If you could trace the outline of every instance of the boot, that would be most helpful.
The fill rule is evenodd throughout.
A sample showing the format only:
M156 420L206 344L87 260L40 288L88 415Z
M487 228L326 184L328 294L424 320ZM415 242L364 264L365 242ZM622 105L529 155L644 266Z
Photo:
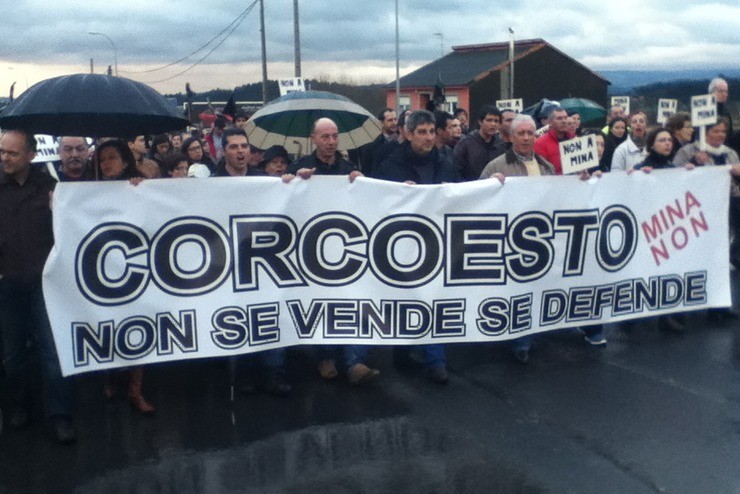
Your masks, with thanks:
M134 408L136 408L141 413L149 415L155 413L155 408L145 400L141 393L141 390L143 378L143 367L135 367L130 372L130 380L128 394L128 398Z

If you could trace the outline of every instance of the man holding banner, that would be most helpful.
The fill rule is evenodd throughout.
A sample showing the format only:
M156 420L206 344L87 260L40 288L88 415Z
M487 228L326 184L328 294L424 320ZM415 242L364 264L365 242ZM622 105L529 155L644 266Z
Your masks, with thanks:
M413 112L408 118L406 125L409 140L401 145L385 160L376 168L375 177L381 179L412 184L435 184L459 181L459 175L455 166L447 160L440 156L435 146L435 118L432 113L424 110L419 110ZM440 344L419 345L421 360L425 368L426 373L431 381L441 384L447 383L448 377L444 347ZM405 352L406 348L395 348L399 355Z
M559 175L563 174L560 156L560 149L559 142L573 138L575 135L569 133L567 120L568 116L566 110L555 105L551 110L548 119L549 128L548 132L537 139L534 144L534 152L541 156L553 165L555 174Z
M10 417L10 426L15 429L25 428L32 420L32 392L35 367L40 366L42 381L42 403L54 437L61 443L75 442L76 434L71 420L72 410L72 389L70 381L63 378L42 291L42 272L45 261L54 243L50 202L55 183L51 177L30 164L35 155L36 143L33 134L22 130L6 130L0 138L0 159L2 163L0 178L0 278L0 335L2 339L3 359L13 411Z
M501 115L500 109L493 105L485 105L478 110L478 119L479 129L470 133L457 144L454 149L454 162L464 180L476 180L488 162L504 153L505 145L498 135Z
M520 176L547 176L555 174L555 166L534 151L534 138L536 127L534 120L528 115L518 115L511 123L510 132L513 146L503 155L490 162L483 171L480 177L481 179L496 178L503 182L505 177ZM532 339L531 335L512 340L511 350L515 358L522 363L528 363ZM586 341L595 346L605 346L607 341L603 337L601 324L584 328L586 335Z

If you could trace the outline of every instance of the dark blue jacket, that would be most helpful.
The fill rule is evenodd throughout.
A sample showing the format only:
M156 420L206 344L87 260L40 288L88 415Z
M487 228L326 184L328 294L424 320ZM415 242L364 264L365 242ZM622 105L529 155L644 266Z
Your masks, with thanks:
M374 169L373 174L374 178L398 182L412 181L418 184L437 184L445 182L459 182L461 178L457 169L452 162L440 155L435 147L427 155L419 155L413 151L409 142L405 142L400 145L383 161ZM425 175L432 176L431 180L424 179L416 169L420 167L430 167L430 173Z

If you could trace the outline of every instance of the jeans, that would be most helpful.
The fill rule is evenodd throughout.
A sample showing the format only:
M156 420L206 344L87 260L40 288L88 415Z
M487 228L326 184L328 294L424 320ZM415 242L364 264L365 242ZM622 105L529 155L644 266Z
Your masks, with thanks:
M42 389L42 402L46 417L71 417L73 404L72 380L63 378L42 292L41 279L25 280L2 278L0 282L0 334L2 339L3 359L10 398L16 407L29 408L32 395L32 385L35 368L40 365Z
M515 353L522 350L529 351L533 342L535 335L527 335L511 340L510 341L510 348L511 352ZM585 335L592 339L596 339L596 337L603 335L603 324L595 324L581 327Z

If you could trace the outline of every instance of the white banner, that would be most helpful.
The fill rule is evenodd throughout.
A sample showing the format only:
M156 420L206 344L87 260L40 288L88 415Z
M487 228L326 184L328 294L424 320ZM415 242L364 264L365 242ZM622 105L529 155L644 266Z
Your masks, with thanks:
M707 167L691 171L683 169L630 174L611 174L585 182L569 176L509 178L503 186L494 180L428 186L400 184L361 178L350 184L346 177L315 177L286 184L271 177L148 180L136 187L127 183L60 183L54 195L55 244L44 271L44 292L64 374L171 360L233 355L285 346L320 343L407 344L503 340L555 329L730 304L727 228L728 193L730 175L725 167Z

